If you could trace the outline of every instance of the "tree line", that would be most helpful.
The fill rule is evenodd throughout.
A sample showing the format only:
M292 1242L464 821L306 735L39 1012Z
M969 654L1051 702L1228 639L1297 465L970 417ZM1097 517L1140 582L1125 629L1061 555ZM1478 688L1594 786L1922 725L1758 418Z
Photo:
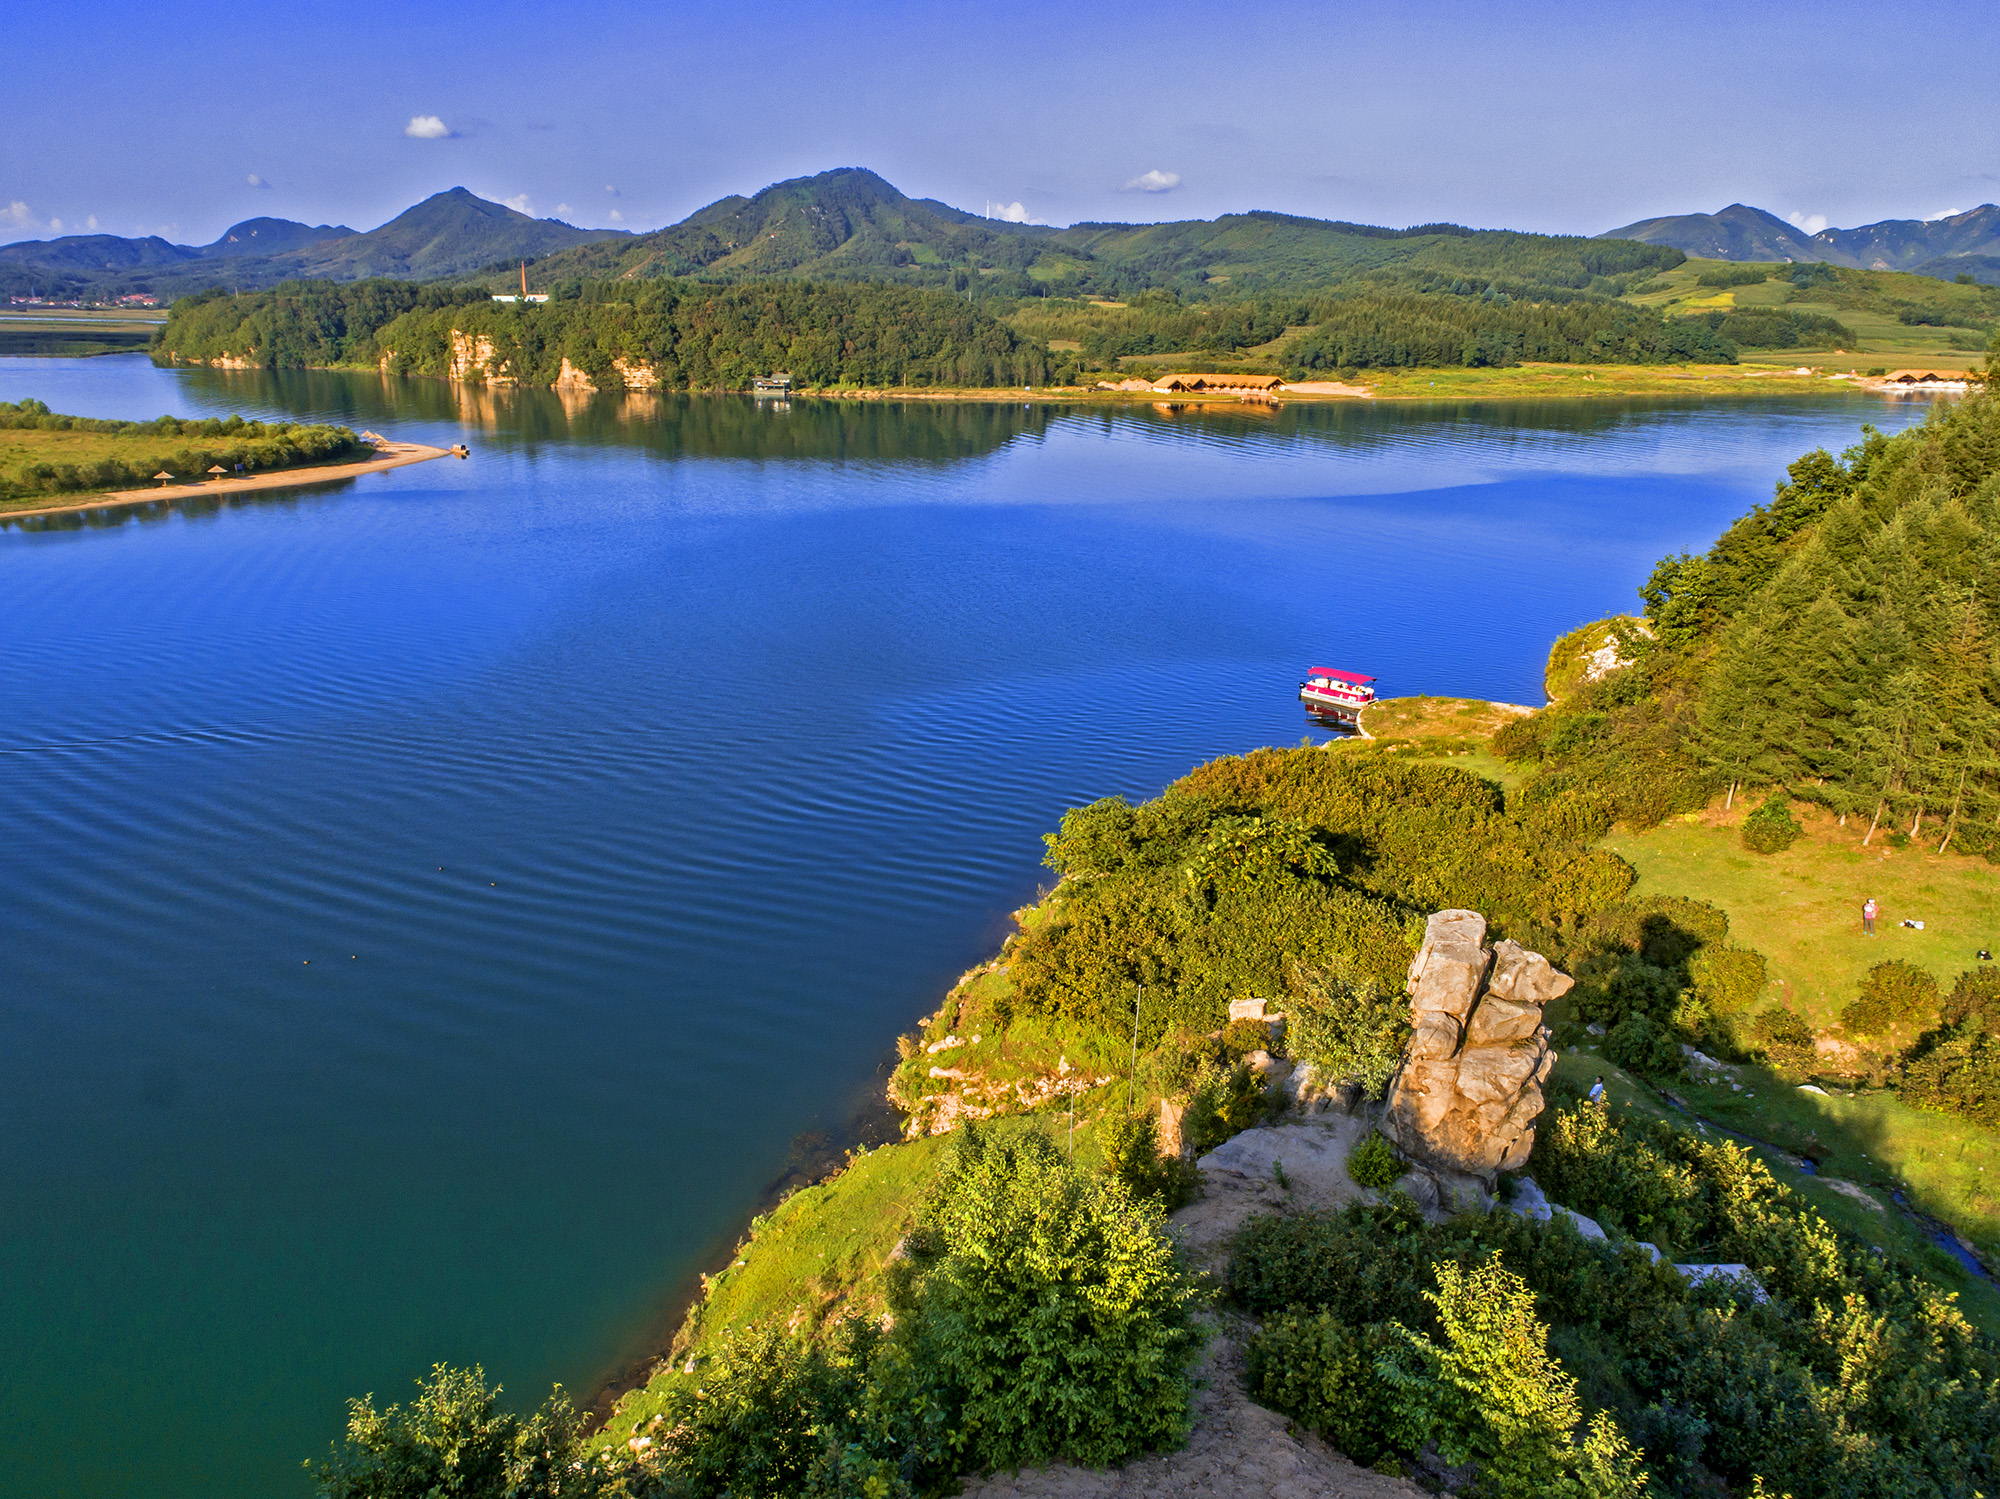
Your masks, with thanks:
M239 298L220 296L176 303L155 347L167 357L200 360L238 357L268 368L378 363L405 375L448 375L458 359L454 339L482 341L493 351L483 373L523 384L552 384L567 364L601 386L625 384L620 366L645 365L663 388L733 390L782 369L801 387L1040 386L1067 376L1064 364L975 305L945 293L881 284L826 285L786 281L720 287L661 281L587 286L577 296L544 304L499 304L482 293L454 292L399 283L298 283Z

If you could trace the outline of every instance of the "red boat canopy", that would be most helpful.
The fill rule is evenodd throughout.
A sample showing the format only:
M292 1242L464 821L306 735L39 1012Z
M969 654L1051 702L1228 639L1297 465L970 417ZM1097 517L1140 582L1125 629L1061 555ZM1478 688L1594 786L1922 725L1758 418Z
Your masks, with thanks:
M1322 677L1354 684L1371 683L1377 679L1370 676L1326 668L1315 668L1309 670L1309 676Z

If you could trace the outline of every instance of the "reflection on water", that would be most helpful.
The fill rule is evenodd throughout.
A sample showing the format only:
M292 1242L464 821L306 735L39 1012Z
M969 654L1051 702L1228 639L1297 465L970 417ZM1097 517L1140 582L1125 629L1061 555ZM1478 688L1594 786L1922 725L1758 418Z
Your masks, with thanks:
M734 1232L762 1186L795 1169L799 1137L836 1131L875 1093L888 1044L994 944L1045 874L1039 837L1067 806L1111 793L1145 797L1199 760L1308 734L1294 684L1315 657L1379 674L1387 690L1534 699L1549 639L1620 606L1660 553L1704 544L1805 449L1920 415L1861 401L1702 405L1306 406L1254 411L794 399L788 412L736 398L474 390L355 374L178 372L113 360L0 363L0 395L75 412L282 415L360 425L474 454L283 495L205 496L0 534L0 1211L0 1448L13 1489L51 1498L303 1495L299 1464L337 1434L347 1395L400 1398L431 1360L478 1361L525 1401L559 1378L579 1392L638 1354L676 1284Z

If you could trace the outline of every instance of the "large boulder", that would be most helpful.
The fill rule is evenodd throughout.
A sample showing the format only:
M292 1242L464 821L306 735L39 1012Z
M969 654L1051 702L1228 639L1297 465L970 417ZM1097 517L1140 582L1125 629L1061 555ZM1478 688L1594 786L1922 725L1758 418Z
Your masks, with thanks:
M1491 1182L1499 1171L1517 1169L1527 1161L1544 1100L1541 1088L1556 1060L1542 1017L1544 1005L1570 990L1574 980L1511 940L1485 947L1486 921L1478 912L1450 909L1430 916L1425 939L1409 970L1413 1037L1389 1091L1383 1129L1408 1157L1435 1170L1470 1174Z

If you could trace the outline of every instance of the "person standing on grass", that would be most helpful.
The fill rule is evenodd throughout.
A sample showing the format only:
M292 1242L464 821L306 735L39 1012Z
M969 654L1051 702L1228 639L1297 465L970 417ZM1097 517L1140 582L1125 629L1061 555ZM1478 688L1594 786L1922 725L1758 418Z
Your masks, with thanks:
M1875 922L1879 913L1879 909L1876 899L1870 896L1865 902L1862 911L1864 935L1874 936Z
M1603 1105L1605 1094L1605 1084L1603 1076L1599 1075L1596 1079L1588 1094L1588 1101L1594 1104Z

